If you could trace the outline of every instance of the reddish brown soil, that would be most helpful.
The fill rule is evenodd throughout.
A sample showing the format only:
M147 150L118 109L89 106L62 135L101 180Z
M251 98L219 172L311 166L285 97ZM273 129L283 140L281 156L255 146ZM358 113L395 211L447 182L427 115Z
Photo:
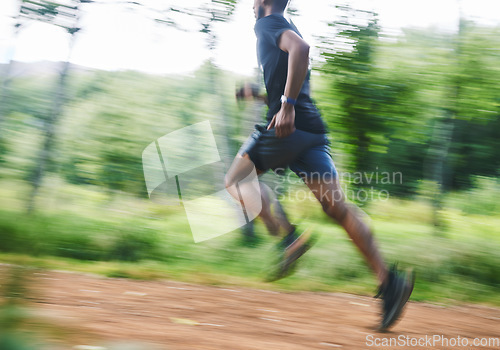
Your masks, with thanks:
M446 307L410 302L403 318L389 333L378 333L374 330L379 318L379 301L372 298L339 293L280 293L262 290L242 289L230 289L168 281L141 281L106 278L72 273L39 271L33 273L35 281L34 307L46 322L59 325L64 330L66 340L50 339L68 344L68 337L74 345L91 345L115 349L108 344L133 342L145 345L134 349L187 349L191 350L212 349L277 349L284 350L323 349L473 349L500 349L499 346L468 347L444 346L439 343L434 346L403 346L395 347L367 344L367 338L381 342L383 338L395 338L402 336L417 338L441 335L447 338L467 337L471 343L473 338L483 338L500 337L500 310L481 306Z

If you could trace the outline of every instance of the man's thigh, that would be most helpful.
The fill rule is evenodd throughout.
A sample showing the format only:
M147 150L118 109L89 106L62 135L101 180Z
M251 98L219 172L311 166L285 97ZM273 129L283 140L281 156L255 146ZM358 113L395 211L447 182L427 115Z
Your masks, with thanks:
M258 169L265 171L269 169L274 169L285 168L289 166L298 159L311 148L321 142L323 135L314 134L299 130L295 130L292 134L284 138L280 138L276 137L274 129L266 130L261 129L254 132L240 150L239 154L247 154Z
M290 169L293 171L306 182L316 181L314 182L328 183L335 182L338 176L336 168L330 153L330 149L325 135L324 142L309 148L290 164Z

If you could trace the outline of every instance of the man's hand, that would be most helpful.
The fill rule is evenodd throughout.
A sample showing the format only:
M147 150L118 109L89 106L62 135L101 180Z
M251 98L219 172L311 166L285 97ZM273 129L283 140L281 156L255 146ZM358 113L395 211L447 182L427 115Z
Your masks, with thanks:
M295 110L293 104L283 103L279 112L275 114L269 125L267 129L275 128L275 133L278 138L283 138L288 136L295 131L294 121L295 123Z
M266 95L259 94L259 88L257 84L247 83L245 83L240 89L236 91L236 97L238 101L243 100L250 100L254 99L263 101L267 106L268 104L268 100Z

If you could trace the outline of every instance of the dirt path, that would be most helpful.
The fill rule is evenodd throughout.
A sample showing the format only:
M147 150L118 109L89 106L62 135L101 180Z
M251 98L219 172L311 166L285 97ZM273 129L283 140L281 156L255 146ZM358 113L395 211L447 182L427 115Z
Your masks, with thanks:
M54 322L79 332L73 335L81 345L84 340L90 345L107 347L109 343L133 341L151 345L155 349L187 349L191 350L212 349L278 349L282 350L329 349L500 349L499 345L476 347L443 346L440 342L431 347L428 343L421 346L384 346L383 339L400 337L423 338L441 334L451 342L459 336L467 339L500 337L500 309L475 306L445 308L421 303L410 303L402 320L390 333L376 333L373 329L378 320L379 301L372 298L345 294L315 293L280 293L262 290L240 289L229 289L167 281L137 281L126 279L114 279L63 272L39 272L34 272L37 287L33 302L40 313Z

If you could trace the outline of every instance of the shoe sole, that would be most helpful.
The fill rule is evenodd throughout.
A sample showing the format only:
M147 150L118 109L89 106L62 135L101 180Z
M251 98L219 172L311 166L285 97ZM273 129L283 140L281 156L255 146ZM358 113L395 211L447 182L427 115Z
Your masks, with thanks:
M265 280L268 282L273 282L283 278L287 277L293 273L295 269L296 261L310 249L317 241L316 236L312 235L312 231L308 229L297 238L290 246L286 248L285 256L281 259L273 270L278 272L277 273L273 273Z
M402 312L413 291L415 279L415 274L411 271L409 271L407 277L408 286L402 292L401 296L401 300L387 321L379 326L377 330L382 332L387 331L390 327L394 326Z

